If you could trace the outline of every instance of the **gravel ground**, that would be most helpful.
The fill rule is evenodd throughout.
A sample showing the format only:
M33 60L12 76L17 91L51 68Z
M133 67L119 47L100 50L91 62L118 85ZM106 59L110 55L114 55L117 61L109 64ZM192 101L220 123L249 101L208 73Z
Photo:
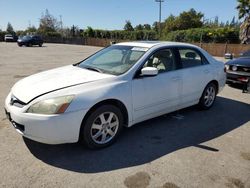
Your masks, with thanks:
M0 117L0 187L130 187L163 187L167 188L188 187L209 187L250 188L250 94L244 94L238 88L226 86L219 95L213 108L208 111L200 111L193 107L189 108L144 122L125 130L116 143L110 147L96 151L89 150L77 144L51 145L41 144L21 137L5 118L3 108L4 100L13 84L24 77L48 69L78 62L99 49L98 47L56 44L44 44L44 47L24 47L20 48L14 43L0 43L0 102L1 106Z

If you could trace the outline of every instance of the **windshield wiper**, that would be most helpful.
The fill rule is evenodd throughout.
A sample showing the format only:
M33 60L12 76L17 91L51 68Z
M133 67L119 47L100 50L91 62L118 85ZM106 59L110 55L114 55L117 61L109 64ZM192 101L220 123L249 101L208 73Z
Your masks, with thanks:
M83 68L94 71L101 73L103 73L100 69L93 67L87 66L83 66Z

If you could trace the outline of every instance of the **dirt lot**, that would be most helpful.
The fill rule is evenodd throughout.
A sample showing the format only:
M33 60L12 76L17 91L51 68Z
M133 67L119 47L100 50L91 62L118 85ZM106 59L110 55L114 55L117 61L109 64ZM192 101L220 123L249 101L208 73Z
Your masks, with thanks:
M209 187L250 188L250 94L243 94L239 89L226 86L222 93L220 93L213 108L208 111L200 111L193 107L144 122L124 131L117 143L108 148L96 151L90 151L77 144L69 144L52 146L38 143L22 138L14 129L6 119L3 108L4 100L13 84L18 80L31 74L52 68L77 62L99 49L96 47L52 44L45 44L43 48L36 47L28 48L24 47L20 48L15 44L0 43L0 101L1 105L0 118L0 187L130 187L163 187L167 188L186 187Z

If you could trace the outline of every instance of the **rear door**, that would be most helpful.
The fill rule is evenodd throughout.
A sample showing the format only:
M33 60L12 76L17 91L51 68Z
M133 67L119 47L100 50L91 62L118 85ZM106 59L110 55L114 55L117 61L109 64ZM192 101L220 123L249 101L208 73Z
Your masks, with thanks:
M185 107L185 104L191 104L198 101L201 96L203 91L206 86L211 80L211 72L212 74L211 66L209 63L199 50L194 48L184 47L182 48L178 48L179 58L180 63L182 67L181 72L180 70L183 81L181 101L181 102Z

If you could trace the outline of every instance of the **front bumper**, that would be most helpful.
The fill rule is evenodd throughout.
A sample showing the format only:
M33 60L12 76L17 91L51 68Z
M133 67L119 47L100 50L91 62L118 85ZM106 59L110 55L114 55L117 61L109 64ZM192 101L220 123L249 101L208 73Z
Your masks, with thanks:
M80 129L83 117L87 112L86 110L82 110L60 114L52 115L33 114L29 113L23 112L21 108L14 106L9 105L10 98L10 94L5 101L5 110L8 118L18 133L28 138L42 143L51 144L73 143L78 141Z
M227 72L227 77L226 81L227 83L231 83L246 84L248 81L249 83L250 77L250 75L244 74L228 73Z

